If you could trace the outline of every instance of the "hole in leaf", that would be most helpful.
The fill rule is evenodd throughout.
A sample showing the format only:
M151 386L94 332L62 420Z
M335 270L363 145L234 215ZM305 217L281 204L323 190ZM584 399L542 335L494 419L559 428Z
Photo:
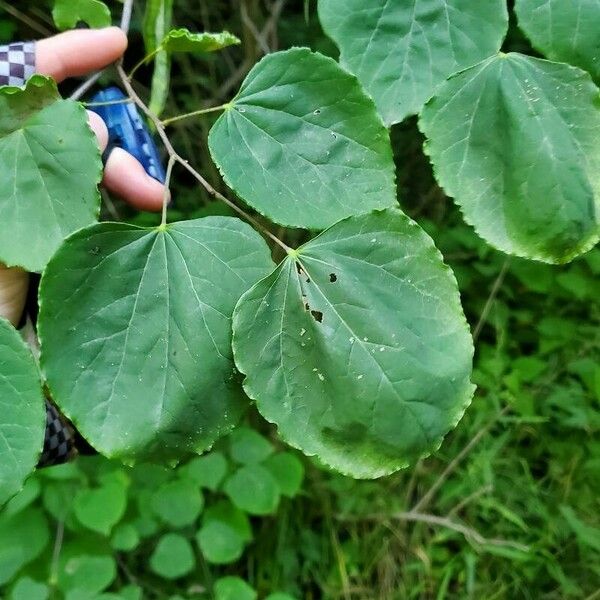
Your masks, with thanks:
M337 281L337 276L333 273L332 272L329 276L330 282L333 283Z
M314 310L310 310L311 314L313 317L317 322L321 323L323 319L323 313L320 311Z
M319 109L315 109L314 113L315 115L319 115L321 112L321 110Z

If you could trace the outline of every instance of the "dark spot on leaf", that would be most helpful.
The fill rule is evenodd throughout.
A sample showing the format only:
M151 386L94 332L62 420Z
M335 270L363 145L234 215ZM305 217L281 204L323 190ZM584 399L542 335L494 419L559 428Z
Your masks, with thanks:
M323 313L320 311L314 310L310 310L311 314L313 317L317 322L321 323L323 319Z
M310 278L307 277L306 282L307 284L311 282Z
M305 309L307 312L310 311L310 307L308 303L309 302L306 302L304 303Z
M337 281L337 276L333 273L332 272L329 276L330 282L333 283Z
M319 109L315 109L314 113L315 115L319 115L321 112L321 110Z
M90 250L90 254L94 255L95 256L99 254L100 250L101 249L97 246L96 246L91 249Z

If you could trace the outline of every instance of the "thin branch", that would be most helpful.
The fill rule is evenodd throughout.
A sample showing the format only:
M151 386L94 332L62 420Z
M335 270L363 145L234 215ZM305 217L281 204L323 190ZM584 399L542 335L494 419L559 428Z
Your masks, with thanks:
M525 552L529 552L530 548L526 545L508 540L493 538L486 538L480 534L477 530L447 518L431 514L420 513L415 511L395 513L390 517L397 520L427 523L427 524L440 526L457 532L479 545L489 545L513 548Z
M49 582L52 587L56 586L58 582L58 571L60 554L62 547L64 535L64 520L59 520L57 523L56 536L52 554L50 569Z
M167 126L173 123L178 121L196 116L200 116L209 113L215 112L222 111L226 109L228 105L224 104L222 105L216 106L198 110L176 116L172 117L166 119L161 121L163 126Z
M88 79L87 79L70 95L69 99L76 101L80 99L84 95L93 87L103 74L103 71L99 71L91 75Z
M449 511L447 516L451 517L457 514L466 506L474 501L480 497L489 493L493 490L493 486L490 484L488 484L476 490L463 499L458 503Z
M111 216L116 221L121 221L121 218L108 192L101 186L100 190L102 198L105 204L107 209Z
M243 0L240 5L240 13L242 22L248 29L250 31L264 54L269 54L271 50L270 49L262 32L259 31L255 24L250 17L247 10L246 4Z
M291 248L275 236L267 229L249 214L212 187L199 172L192 167L187 160L182 157L177 153L165 131L165 129L159 118L152 112L140 98L129 80L121 64L117 64L116 68L122 83L128 95L143 112L154 125L158 134L164 145L169 157L183 166L202 186L212 196L222 201L238 214L245 219L275 243L282 247L286 253L293 252Z
M162 51L162 47L158 46L155 50L145 56L137 62L131 70L128 75L128 79L131 81L136 72L144 65L152 60L158 53Z
M166 226L167 222L167 209L169 201L171 196L170 191L170 184L173 168L176 161L175 156L171 155L167 166L163 199L161 225L162 227Z
M218 98L223 98L227 97L229 93L246 75L254 63L253 59L246 57L238 67L231 75L221 86L214 95ZM269 35L275 28L285 4L286 0L276 0L271 11L271 15L260 32L260 36L264 37Z
M113 105L128 104L134 102L129 98L122 99L110 101L100 102L82 102L86 108L93 107L109 106Z
M123 32L127 35L129 32L130 27L133 8L133 0L125 0L121 17L120 27Z
M14 7L4 1L0 0L0 8L4 9L8 13L28 26L35 31L39 33L44 36L48 36L52 35L52 31L45 27L45 26L38 23L26 14Z
M492 427L510 408L507 406L497 413L483 428L479 430L465 446L447 466L434 483L429 489L414 506L409 513L418 513L424 509L430 502L437 491L463 460Z
M473 337L474 343L478 338L491 310L493 304L504 281L510 265L510 257L506 257L499 274L496 279L477 324L473 332Z

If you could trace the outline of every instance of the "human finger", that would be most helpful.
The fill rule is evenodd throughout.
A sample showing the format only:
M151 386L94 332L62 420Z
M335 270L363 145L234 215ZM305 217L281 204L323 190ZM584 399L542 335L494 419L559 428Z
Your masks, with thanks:
M53 77L57 81L61 81L68 77L80 76L102 68L114 62L123 55L127 47L127 38L124 32L118 27L109 27L101 29L92 29L68 31L46 39L38 41L35 46L36 72Z
M137 209L151 211L161 210L165 191L164 185L147 174L144 168L138 160L121 148L116 147L111 152L106 162L103 183L107 189L119 196Z

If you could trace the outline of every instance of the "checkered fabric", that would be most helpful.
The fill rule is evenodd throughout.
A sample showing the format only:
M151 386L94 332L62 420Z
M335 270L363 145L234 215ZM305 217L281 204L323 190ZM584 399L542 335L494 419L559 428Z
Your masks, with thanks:
M75 440L75 434L72 427L52 403L46 400L46 427L43 451L37 467L44 467L61 464L69 461L76 455Z
M7 45L0 45L0 86L10 85L19 86L25 83L25 81L35 73L35 42L20 42Z

